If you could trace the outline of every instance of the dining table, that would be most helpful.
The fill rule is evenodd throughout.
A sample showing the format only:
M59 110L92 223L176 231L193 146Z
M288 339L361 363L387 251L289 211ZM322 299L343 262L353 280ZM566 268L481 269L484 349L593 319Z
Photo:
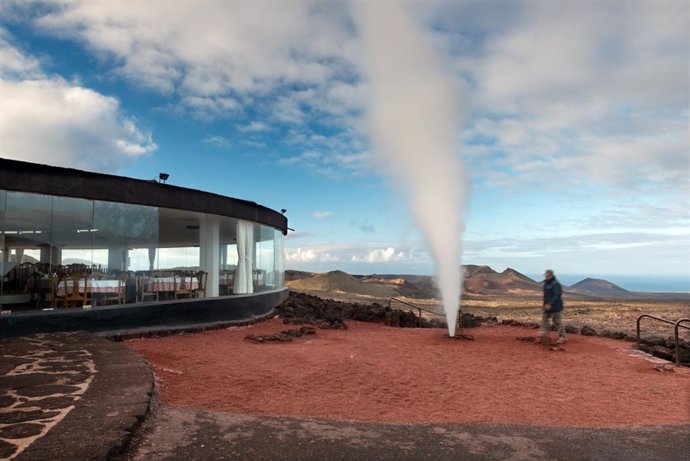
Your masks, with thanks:
M118 293L120 286L120 280L107 280L87 279L86 288L87 292L92 293ZM57 296L64 297L66 293L73 293L73 280L71 279L59 282L57 289ZM80 293L83 292L84 285L81 280L78 284Z
M172 292L180 290L182 287L182 277L174 277L171 276L167 277L150 277L146 285L147 291L154 292ZM191 277L185 277L187 285L184 289L193 290L198 289L198 278L193 276Z

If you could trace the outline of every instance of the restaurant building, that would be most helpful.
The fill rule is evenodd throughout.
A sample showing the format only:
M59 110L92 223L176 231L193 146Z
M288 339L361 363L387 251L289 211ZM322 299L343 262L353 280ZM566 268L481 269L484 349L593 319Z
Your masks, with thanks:
M149 181L30 163L0 158L0 308L0 335L11 335L45 331L84 330L100 332L170 329L250 320L267 315L288 296L284 285L283 238L287 231L287 219L283 214L252 202L166 184L167 174Z

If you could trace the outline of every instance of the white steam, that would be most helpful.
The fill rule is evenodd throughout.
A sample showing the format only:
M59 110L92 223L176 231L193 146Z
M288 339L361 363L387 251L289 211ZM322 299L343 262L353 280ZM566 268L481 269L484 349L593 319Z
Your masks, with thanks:
M369 83L368 116L374 148L410 195L411 206L418 225L424 234L436 264L438 286L441 292L450 336L455 334L461 282L459 255L463 177L458 153L460 116L458 91L452 77L398 2L355 2L358 23L361 30L365 50L364 73Z

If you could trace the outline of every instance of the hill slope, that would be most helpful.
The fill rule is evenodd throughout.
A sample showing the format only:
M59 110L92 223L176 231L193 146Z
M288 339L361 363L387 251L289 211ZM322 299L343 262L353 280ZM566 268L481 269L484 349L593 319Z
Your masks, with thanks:
M542 289L539 283L512 268L508 268L499 274L488 266L465 266L465 272L464 289L466 293L483 294L502 294L525 295L534 295L539 293Z
M606 280L590 278L586 278L572 285L569 290L573 292L590 296L601 297L627 297L634 294L629 291L624 289Z
M315 275L311 277L285 282L289 287L299 290L331 292L338 292L377 297L391 297L397 295L397 290L393 287L364 282L342 271L331 271L331 272Z

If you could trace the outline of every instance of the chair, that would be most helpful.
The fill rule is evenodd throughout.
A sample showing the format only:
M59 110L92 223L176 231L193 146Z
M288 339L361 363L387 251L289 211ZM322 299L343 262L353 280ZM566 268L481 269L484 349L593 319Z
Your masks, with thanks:
M155 289L158 294L158 299L170 299L171 295L174 299L175 289L177 282L175 277L175 273L171 271L155 271L153 277L160 280L156 284ZM168 280L172 279L172 284L170 287L167 282L161 283L161 280Z
M51 302L50 304L51 308L55 308L59 299L64 298L59 296L58 295L59 276L54 272L50 277L50 288Z
M190 274L186 272L181 272L173 275L174 279L174 299L187 298L191 298L192 296L191 284L192 278Z
M149 278L143 273L139 272L135 274L136 294L136 298L137 302L145 302L147 297L152 297L155 301L159 300L159 291L152 291L149 286Z
M33 281L32 277L34 273L34 264L30 262L22 262L18 267L18 275L19 281L18 286L22 292L26 293L30 293L33 288L32 280Z
M69 265L65 267L67 267L67 271L71 274L76 273L81 275L87 272L87 267L85 264L79 263L74 263Z
M102 280L107 278L107 274L106 274L102 272L95 271L91 273L92 280L93 279L98 280Z
M118 283L117 292L109 293L104 294L101 299L103 304L107 304L112 301L116 301L118 305L119 304L125 304L126 284L128 276L127 272L122 272L118 278Z
M233 291L234 277L234 271L225 271L225 273L221 275L223 281L221 284L221 293L224 295L232 295L234 290Z
M199 298L199 294L202 293L204 298L206 297L206 284L208 273L204 271L199 271L197 274L198 287L193 292L193 298Z
M70 306L70 304L75 303L81 307L87 304L87 277L80 273L74 272L63 279L65 289L64 306L66 308ZM71 293L69 289L69 288L71 288Z

